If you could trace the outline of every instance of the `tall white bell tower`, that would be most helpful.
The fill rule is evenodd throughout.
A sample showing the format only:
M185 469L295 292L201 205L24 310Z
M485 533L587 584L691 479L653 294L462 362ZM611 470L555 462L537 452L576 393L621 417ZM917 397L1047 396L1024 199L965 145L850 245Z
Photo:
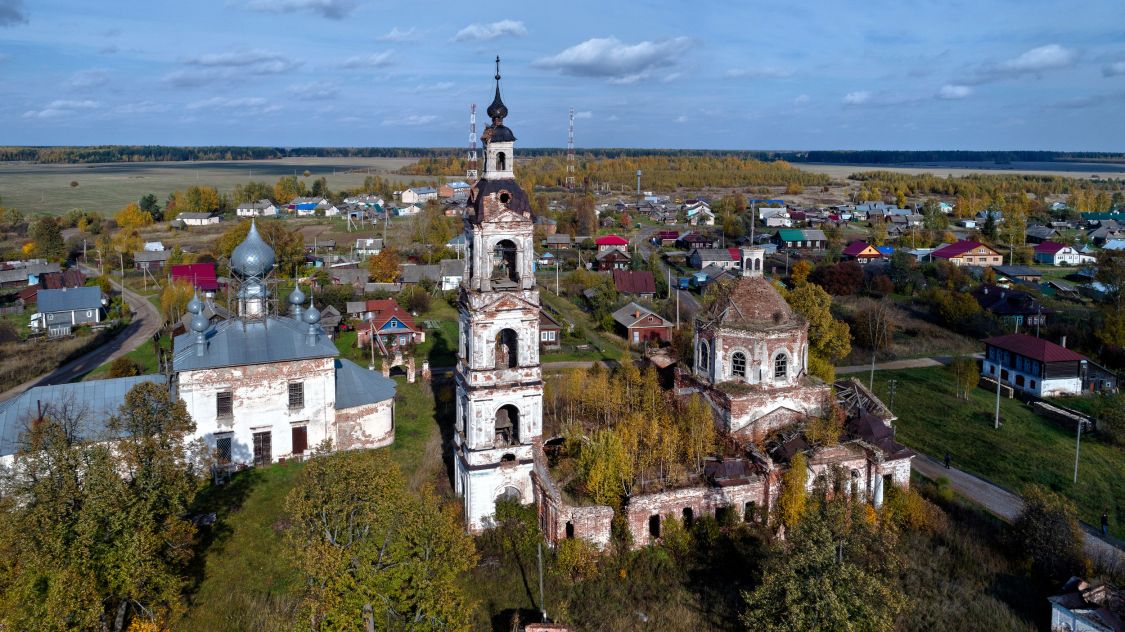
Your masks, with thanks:
M534 501L531 480L533 443L541 439L543 386L539 357L539 296L535 285L533 223L529 199L514 179L514 133L502 123L508 112L500 96L499 57L497 61L495 98L486 111L492 123L482 133L485 157L484 172L471 191L464 226L468 255L460 292L458 361L456 371L456 422L453 443L454 481L456 493L464 498L467 530L474 533L488 527L498 499L514 499L526 505Z

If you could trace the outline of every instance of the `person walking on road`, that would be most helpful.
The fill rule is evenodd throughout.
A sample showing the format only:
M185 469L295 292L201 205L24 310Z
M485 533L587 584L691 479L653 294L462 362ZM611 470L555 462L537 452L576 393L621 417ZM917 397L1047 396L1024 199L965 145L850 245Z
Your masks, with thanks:
M951 460L951 456L949 452L947 451L946 450L944 457L944 465L946 469L950 469Z
M1108 537L1108 509L1103 511L1101 516L1100 523L1102 535Z

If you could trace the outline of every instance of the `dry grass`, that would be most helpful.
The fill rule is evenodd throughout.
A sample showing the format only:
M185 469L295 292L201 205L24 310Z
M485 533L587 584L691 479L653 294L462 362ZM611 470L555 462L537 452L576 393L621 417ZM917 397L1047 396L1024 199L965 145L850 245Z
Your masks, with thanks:
M92 335L78 336L60 340L36 340L0 344L0 393L25 382L49 373L69 361L103 344L117 334L115 329L108 329Z
M925 319L919 308L907 303L894 303L890 309L895 330L893 347L889 350L880 351L877 356L880 361L925 357L971 354L981 351L981 344L975 339L959 334ZM833 314L847 321L854 332L855 326L855 315L864 308L873 304L876 300L866 297L849 296L833 298ZM851 354L836 363L841 366L869 363L871 350L854 344Z

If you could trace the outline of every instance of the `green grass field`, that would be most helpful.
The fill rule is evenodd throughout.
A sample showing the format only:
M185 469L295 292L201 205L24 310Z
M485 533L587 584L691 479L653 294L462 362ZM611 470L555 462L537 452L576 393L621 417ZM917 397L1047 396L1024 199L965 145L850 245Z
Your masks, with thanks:
M995 393L980 388L974 389L968 401L957 399L945 368L930 368L875 372L875 393L889 404L888 379L897 380L892 407L898 416L896 436L901 443L939 459L948 449L956 466L981 476L1018 493L1027 484L1040 483L1060 492L1076 502L1081 520L1097 525L1103 509L1109 508L1111 533L1118 538L1125 536L1125 450L1094 439L1082 441L1078 484L1073 483L1075 437L1073 433L1033 413L1029 407L1018 400L1001 398L1001 429L993 429Z
M69 164L0 163L0 201L4 206L17 208L26 214L45 213L62 214L76 207L111 214L147 193L154 193L162 205L171 192L194 185L214 186L222 193L229 193L235 185L257 180L273 184L281 176L310 174L306 181L325 176L331 191L359 187L368 174L396 180L423 180L432 178L399 176L391 172L417 160L402 158L320 158L310 157L278 160Z

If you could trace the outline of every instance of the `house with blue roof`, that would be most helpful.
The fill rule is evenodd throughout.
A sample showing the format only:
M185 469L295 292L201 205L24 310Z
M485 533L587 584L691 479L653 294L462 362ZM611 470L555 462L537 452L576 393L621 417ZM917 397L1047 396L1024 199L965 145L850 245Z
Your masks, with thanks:
M38 312L32 314L29 325L32 330L40 332L44 331L52 338L71 334L74 328L83 325L96 325L104 319L107 302L99 286L78 287L57 289L40 289L37 296Z
M408 205L423 204L427 201L437 199L438 195L437 190L432 187L415 187L401 191L400 198L401 202Z

